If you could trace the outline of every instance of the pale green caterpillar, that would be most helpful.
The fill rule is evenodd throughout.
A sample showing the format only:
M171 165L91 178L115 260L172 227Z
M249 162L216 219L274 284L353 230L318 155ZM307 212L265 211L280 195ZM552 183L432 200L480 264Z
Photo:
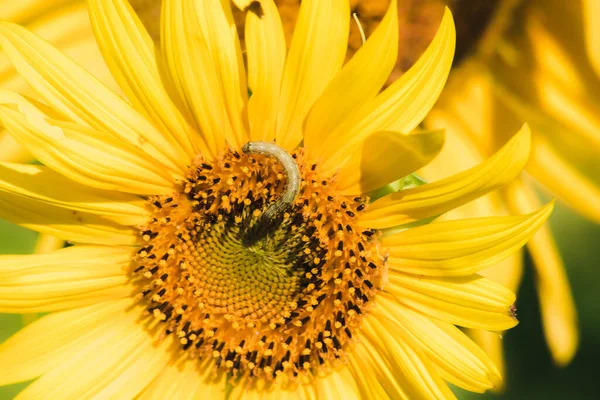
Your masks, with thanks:
M261 141L247 142L241 149L245 154L249 154L253 153L266 155L274 158L281 164L284 169L286 177L286 184L281 198L275 202L264 212L263 217L266 221L275 219L275 217L287 209L294 201L299 193L301 180L298 166L293 157L280 147L273 143Z

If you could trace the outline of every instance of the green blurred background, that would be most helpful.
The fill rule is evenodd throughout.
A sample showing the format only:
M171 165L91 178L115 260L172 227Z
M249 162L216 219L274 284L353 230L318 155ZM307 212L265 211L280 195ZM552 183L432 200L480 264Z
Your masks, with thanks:
M598 264L600 257L600 226L592 224L558 204L550 221L565 261L580 317L581 341L580 350L572 363L564 369L557 368L552 363L542 334L538 304L534 288L535 277L529 264L518 298L519 325L504 335L507 361L506 391L500 395L476 395L457 390L460 399L598 399L599 388L597 364L600 360L600 271ZM32 252L37 234L12 225L0 220L0 253L24 253ZM23 316L0 314L0 343L23 326ZM26 384L0 387L0 400L12 399Z

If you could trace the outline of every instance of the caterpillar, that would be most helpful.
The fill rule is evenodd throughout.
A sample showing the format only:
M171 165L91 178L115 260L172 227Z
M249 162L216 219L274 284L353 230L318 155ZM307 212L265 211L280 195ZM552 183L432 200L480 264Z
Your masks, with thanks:
M242 147L242 151L246 154L262 154L275 158L282 166L286 175L286 184L282 196L267 209L263 215L264 220L271 220L284 211L293 203L297 196L300 189L300 185L301 181L299 168L293 157L280 147L273 143L262 141L253 141L247 143Z

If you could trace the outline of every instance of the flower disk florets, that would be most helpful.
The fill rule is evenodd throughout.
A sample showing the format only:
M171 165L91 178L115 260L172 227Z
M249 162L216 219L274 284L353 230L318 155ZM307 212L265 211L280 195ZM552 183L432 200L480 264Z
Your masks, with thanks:
M385 261L377 253L376 231L360 229L355 220L365 207L367 198L342 196L333 189L332 179L320 177L317 164L308 164L302 151L292 154L301 172L300 192L292 205L268 221L260 217L270 205L277 201L286 184L285 172L277 160L265 155L250 155L229 151L216 161L198 159L189 171L180 193L150 199L154 219L140 231L144 243L136 256L136 275L140 277L141 293L149 311L165 325L166 333L176 335L183 349L194 357L213 357L217 367L233 374L274 378L282 374L291 377L330 368L344 358L344 352L381 287Z

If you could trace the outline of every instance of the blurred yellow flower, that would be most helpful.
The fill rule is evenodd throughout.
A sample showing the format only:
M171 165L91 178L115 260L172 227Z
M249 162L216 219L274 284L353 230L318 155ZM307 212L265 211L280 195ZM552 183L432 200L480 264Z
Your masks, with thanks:
M527 212L540 204L531 177L589 219L600 222L600 83L597 66L598 51L592 50L599 39L597 1L545 1L504 1L501 5L474 53L453 70L446 89L424 125L430 128L444 126L447 130L447 146L427 172L436 179L474 165L504 144L511 131L526 119L531 125L533 135L532 156L525 170L529 173L500 192L480 200L479 204L454 215L462 217L489 214L494 209L499 213ZM561 259L548 228L544 228L527 244L534 263L545 335L554 360L559 365L568 364L576 352L578 344L577 316ZM522 259L515 257L512 261L487 272L488 276L517 291L520 280ZM487 334L486 347L497 363L501 366L500 338Z
M526 164L530 149L530 131L526 125L490 158L466 171L436 182L387 194L371 203L367 194L424 166L435 157L444 142L441 131L412 132L421 122L440 94L453 60L455 33L451 14L447 10L428 50L405 75L381 91L397 60L398 31L396 1L392 1L381 24L345 66L351 8L347 0L303 0L289 51L276 5L269 0L247 4L245 30L246 64L228 1L164 0L162 9L160 42L158 47L127 0L89 0L91 26L106 63L129 103L60 51L20 25L0 21L0 47L38 97L32 98L0 88L0 119L9 132L44 165L0 163L0 218L73 242L73 246L44 254L0 256L0 312L49 312L0 345L0 384L36 379L18 397L23 398L285 398L454 398L446 382L481 393L501 380L491 360L456 326L499 331L516 325L513 292L476 273L518 250L550 216L552 203L526 215L443 221L413 226L469 202L512 181Z

